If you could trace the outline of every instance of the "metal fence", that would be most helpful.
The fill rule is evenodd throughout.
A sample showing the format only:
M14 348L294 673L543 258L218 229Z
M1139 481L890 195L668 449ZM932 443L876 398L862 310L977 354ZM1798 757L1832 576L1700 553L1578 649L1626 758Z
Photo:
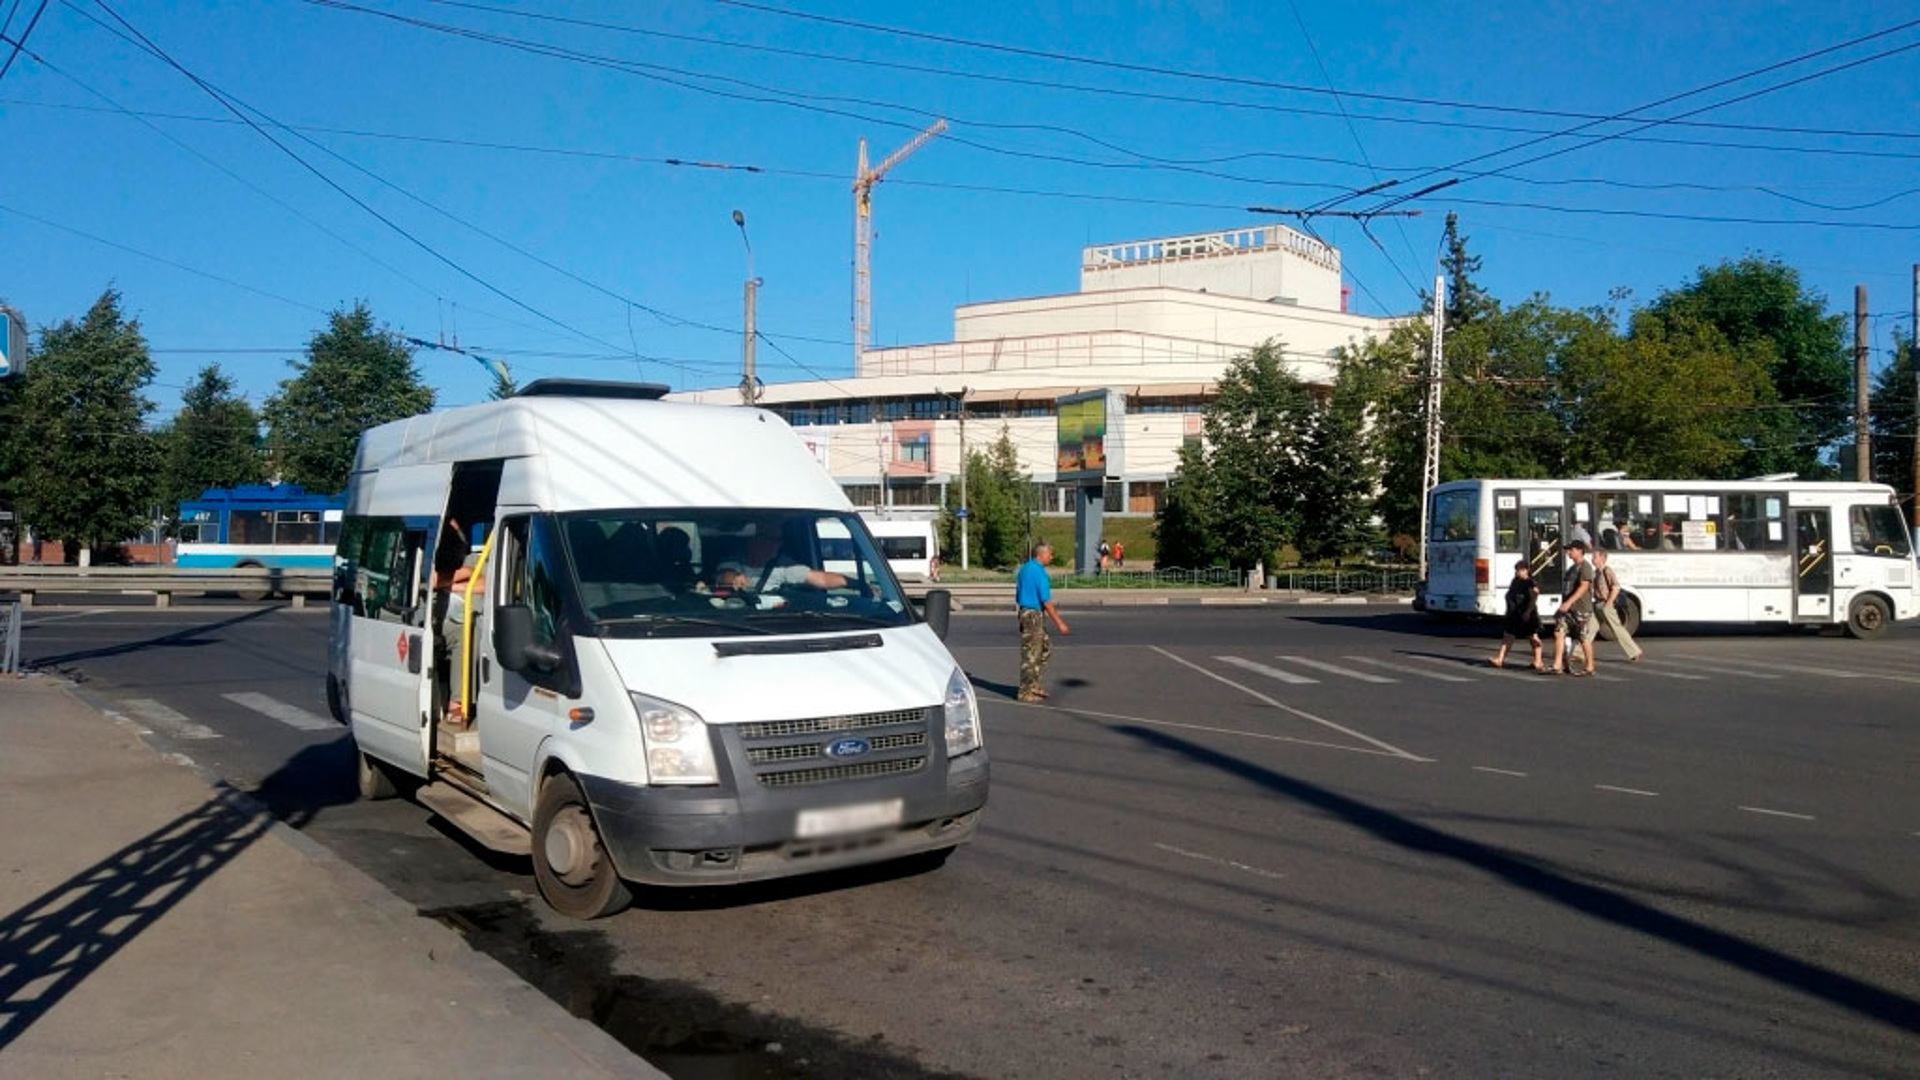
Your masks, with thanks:
M1360 568L1352 569L1277 571L1268 575L1267 587L1288 591L1344 595L1359 594L1407 594L1413 592L1418 582L1418 572L1413 569ZM1169 568L1137 571L1115 570L1080 576L1069 572L1054 575L1054 587L1067 589L1220 587L1249 588L1250 573L1222 568L1195 570Z

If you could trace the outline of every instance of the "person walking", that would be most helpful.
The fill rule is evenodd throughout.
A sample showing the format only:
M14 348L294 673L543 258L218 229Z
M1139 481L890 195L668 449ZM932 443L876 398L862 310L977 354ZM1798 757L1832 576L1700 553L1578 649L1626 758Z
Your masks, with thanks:
M1594 591L1595 611L1601 623L1627 656L1628 663L1637 663L1644 657L1644 651L1636 642L1623 623L1616 606L1619 593L1618 577L1609 563L1608 553L1603 549L1593 554L1595 570Z
M1071 633L1068 625L1060 616L1051 597L1051 588L1046 569L1052 558L1052 547L1044 541L1034 544L1030 560L1021 566L1016 576L1016 598L1021 647L1021 659L1017 700L1024 703L1044 702L1049 697L1043 686L1044 669L1052 653L1046 625L1049 620L1063 637Z
M1113 557L1115 565L1120 568L1124 568L1124 544L1116 541L1113 545Z
M1531 580L1528 562L1524 558L1515 562L1514 575L1506 591L1503 635L1500 647L1490 662L1492 667L1503 668L1511 647L1518 638L1525 637L1530 641L1532 654L1532 669L1537 672L1545 672L1541 634L1542 624L1537 605L1539 593L1538 585Z
M1566 551L1572 560L1568 570L1568 580L1574 581L1574 588L1566 593L1556 612L1554 673L1587 676L1594 674L1595 661L1593 643L1597 628L1594 613L1593 585L1594 581L1594 567L1587 559L1589 545L1575 538L1566 545ZM1583 656L1583 669L1576 670L1569 666L1569 636L1578 639Z

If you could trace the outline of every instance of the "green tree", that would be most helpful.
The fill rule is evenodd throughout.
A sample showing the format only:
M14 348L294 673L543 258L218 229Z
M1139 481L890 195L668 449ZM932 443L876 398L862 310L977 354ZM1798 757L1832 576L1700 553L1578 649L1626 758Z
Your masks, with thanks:
M1803 286L1797 271L1776 259L1750 256L1701 269L1695 280L1658 296L1648 310L1664 318L1686 317L1711 324L1735 350L1745 354L1755 345L1765 345L1765 368L1778 403L1790 406L1749 413L1740 434L1747 448L1730 471L1743 476L1794 470L1804 476L1824 475L1821 453L1848 435L1851 425L1853 368L1843 316L1828 313L1826 297Z
M1913 460L1916 443L1916 375L1915 354L1911 339L1896 329L1890 363L1875 377L1870 399L1872 434L1872 471L1875 481L1887 484L1911 497L1914 489ZM1909 524L1920 523L1920 505L1909 503Z
M1333 389L1315 410L1304 444L1300 524L1293 541L1304 560L1337 560L1362 552L1378 540L1378 530L1375 524L1375 491L1381 474L1378 442L1368 418L1382 391L1379 373L1363 363L1342 364Z
M1732 345L1709 322L1682 316L1665 316L1648 309L1635 314L1626 337L1602 339L1570 358L1562 378L1578 471L1622 470L1639 477L1713 478L1738 476L1750 448L1745 439L1754 415L1771 412L1772 390L1766 371L1767 346L1756 343L1743 350Z
M160 493L163 506L171 516L180 501L194 497L207 488L260 483L266 478L259 414L234 388L232 380L214 363L203 368L183 394L183 407L159 435L163 450Z
M505 400L516 395L519 387L505 361L489 360L485 362L494 379L489 395L489 399L495 401Z
M150 527L159 464L156 442L144 424L154 405L141 394L156 372L138 322L124 317L118 292L109 288L78 323L70 319L42 332L40 344L18 396L18 445L31 451L21 455L16 494L22 519L42 535L65 542L68 552L112 546Z
M279 392L265 404L269 454L279 478L316 492L331 493L345 489L358 436L368 428L431 410L435 393L422 382L404 338L376 326L368 306L360 304L330 313L328 325L309 341L306 360L289 362L298 375L281 382Z
M1457 215L1451 212L1446 216L1443 243L1442 271L1448 283L1444 306L1447 332L1465 327L1497 313L1500 305L1475 279L1481 268L1481 257L1468 254L1467 237L1459 232Z
M1235 359L1221 378L1204 421L1208 472L1213 491L1212 520L1222 554L1232 567L1247 568L1264 561L1269 563L1298 530L1302 511L1304 440L1314 419L1315 405L1308 387L1284 365L1281 345L1269 342Z
M1162 503L1155 515L1156 565L1165 568L1205 569L1224 564L1226 559L1220 540L1215 511L1218 495L1202 444L1196 441L1183 444L1176 473L1168 482Z
M999 437L986 451L970 450L967 462L968 516L963 523L954 513L959 507L959 485L947 485L946 510L941 522L943 559L950 562L958 557L960 529L964 525L968 532L969 561L981 567L1007 567L1016 565L1024 559L1027 540L1026 496L1032 481L1020 471L1018 455L1009 430L1004 424Z

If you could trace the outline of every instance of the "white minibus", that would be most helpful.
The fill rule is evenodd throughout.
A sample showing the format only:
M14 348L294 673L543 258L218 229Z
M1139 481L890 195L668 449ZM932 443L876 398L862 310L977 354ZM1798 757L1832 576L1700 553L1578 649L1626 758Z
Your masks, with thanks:
M562 914L592 919L627 903L630 883L661 886L744 882L909 856L936 863L973 834L988 792L988 764L974 688L943 644L949 597L936 591L916 613L852 505L782 420L762 410L662 402L663 387L542 379L509 399L400 420L361 435L335 565L328 695L357 744L361 793L377 799L404 791L491 849L530 855L540 893Z
M935 580L935 569L938 553L935 522L927 517L910 518L868 515L862 517L894 572L904 580L922 582Z
M1877 637L1894 621L1920 617L1920 579L1910 535L1892 488L1877 484L1799 481L1787 475L1742 481L1628 480L1616 473L1569 480L1460 480L1436 485L1429 499L1428 574L1417 601L1426 612L1498 615L1515 562L1525 559L1539 588L1543 615L1561 602L1566 544L1577 538L1606 551L1621 583L1620 616L1630 634L1643 622L1842 624L1857 638Z

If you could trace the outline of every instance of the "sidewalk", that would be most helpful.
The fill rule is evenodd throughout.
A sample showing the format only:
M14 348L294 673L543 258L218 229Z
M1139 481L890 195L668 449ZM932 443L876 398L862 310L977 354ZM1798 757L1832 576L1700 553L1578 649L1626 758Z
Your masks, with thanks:
M1411 605L1410 594L1376 593L1342 595L1282 590L1247 590L1234 587L1149 589L1141 588L1053 588L1053 598L1060 608L1181 606L1380 605ZM1015 607L1012 585L967 583L944 586L953 594L955 611L1011 611Z
M301 1080L343 1077L545 1076L665 1078L598 1029L563 1009L365 876L265 814L256 804L161 756L126 725L104 716L47 679L0 679L0 900L0 1077L110 1077Z

